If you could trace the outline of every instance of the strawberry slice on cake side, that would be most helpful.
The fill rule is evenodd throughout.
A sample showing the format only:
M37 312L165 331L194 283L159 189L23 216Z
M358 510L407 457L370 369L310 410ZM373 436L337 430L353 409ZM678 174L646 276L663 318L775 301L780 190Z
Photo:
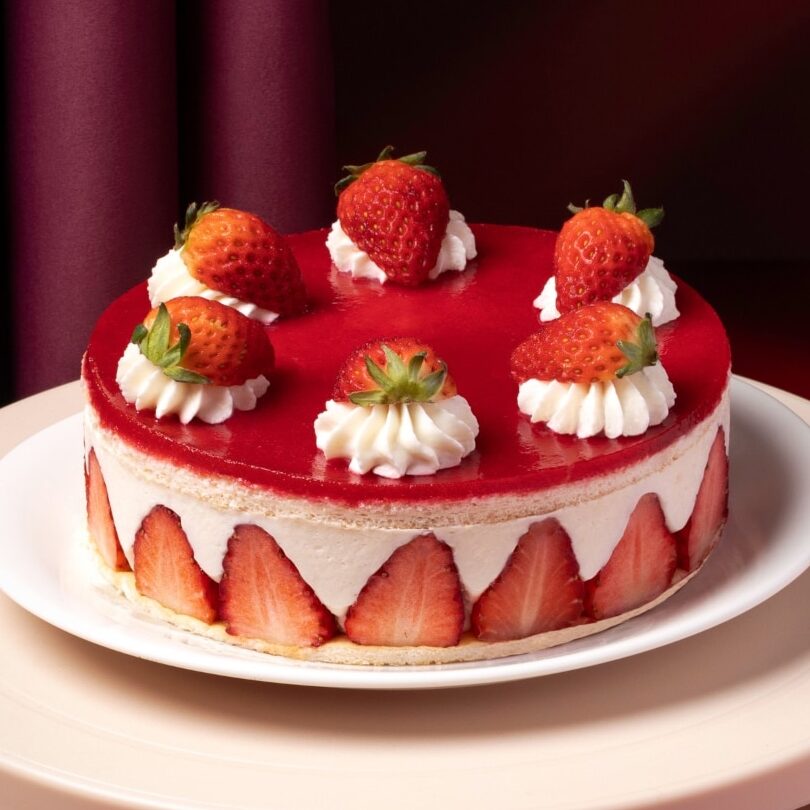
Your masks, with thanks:
M272 536L256 525L239 525L229 540L227 551L223 561L223 575L220 585L220 613L229 634L262 640L274 644L308 647L318 647L337 633L337 627L334 617L323 605Z
M713 442L693 511L685 527L677 533L679 566L687 572L693 571L701 566L718 541L728 516L729 464L726 451L724 429L720 428Z
M130 567L122 549L112 515L106 484L95 451L91 448L87 455L85 473L85 486L88 529L90 537L107 566L114 571L129 571Z
M573 553L569 536L555 519L546 519L529 527L528 531L522 536L500 575L477 600L472 610L471 623L474 636L485 641L503 641L517 639L574 625L583 618L585 587L579 575L579 566Z
M194 558L193 551L177 514L163 505L156 505L143 520L135 538L133 549L135 582L138 592L149 597L176 613L191 616L207 624L213 623L217 619L218 584L204 573Z
M587 611L596 620L609 618L633 610L651 602L666 591L672 583L677 565L677 548L675 538L668 529L657 495L648 493L640 499L631 516L620 540L607 563L594 578L587 582Z
M379 570L369 579L348 611L345 622L346 635L354 642L363 645L448 647L459 644L464 624L464 608L461 586L451 548L431 534L419 536L395 550Z

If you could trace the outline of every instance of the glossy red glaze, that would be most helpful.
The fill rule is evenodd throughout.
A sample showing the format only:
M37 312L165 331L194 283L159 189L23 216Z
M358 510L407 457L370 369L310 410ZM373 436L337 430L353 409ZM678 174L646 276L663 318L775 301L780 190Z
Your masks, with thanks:
M729 346L723 326L711 307L693 290L679 281L677 301L682 317L657 330L661 357L679 398L666 420L639 437L579 439L555 434L519 413L516 402L517 387L509 375L509 358L513 347L538 327L538 314L532 303L550 274L555 233L519 227L474 225L479 257L462 273L449 272L421 288L406 288L353 279L333 269L325 246L326 230L289 237L309 290L309 310L302 316L281 320L268 327L277 355L277 370L269 390L253 412L237 412L224 424L212 426L196 421L184 426L173 417L156 420L152 412L138 412L124 401L115 382L116 365L134 327L150 309L144 283L117 299L102 315L91 338L83 367L89 395L103 425L139 449L201 473L228 476L287 495L357 504L362 502L462 500L499 494L527 492L616 471L664 448L712 413L726 388L730 362ZM315 445L313 421L330 395L338 367L353 349L374 337L417 336L433 346L447 362L461 395L467 398L481 425L476 450L457 467L429 476L408 476L398 480L351 474L343 460L326 461Z

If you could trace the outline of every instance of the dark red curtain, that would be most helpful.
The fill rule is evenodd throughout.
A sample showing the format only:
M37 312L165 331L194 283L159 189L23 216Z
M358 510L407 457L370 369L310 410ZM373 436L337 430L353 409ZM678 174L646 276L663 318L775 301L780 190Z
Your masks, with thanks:
M213 198L260 213L283 232L327 225L335 209L331 189L341 164L368 161L386 142L408 151L426 148L445 178L454 204L472 220L559 227L567 202L602 197L628 176L644 204L664 203L668 216L656 235L660 256L711 299L730 329L736 370L810 396L810 379L803 356L810 269L805 196L810 188L808 92L810 85L810 2L739 3L733 0L530 2L503 0L499 3L350 0L11 0L4 19L7 93L6 190L12 214L4 220L6 259L0 278L0 402L76 378L81 352L98 313L121 291L141 280L170 243L170 227L188 201Z
M76 378L81 354L95 319L114 297L144 278L154 261L171 245L171 228L181 208L192 199L216 199L259 213L284 232L323 225L328 219L334 171L333 87L327 4L316 0L228 0L172 3L167 0L23 0L7 5L8 194L11 204L8 268L3 289L6 395L21 396Z

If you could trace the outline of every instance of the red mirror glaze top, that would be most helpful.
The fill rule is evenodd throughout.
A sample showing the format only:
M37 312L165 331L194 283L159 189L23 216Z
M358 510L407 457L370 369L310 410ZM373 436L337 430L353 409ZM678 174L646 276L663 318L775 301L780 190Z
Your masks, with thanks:
M269 389L254 411L238 412L219 426L196 421L184 426L173 415L156 421L152 411L137 411L123 399L115 381L116 366L134 328L150 308L144 282L123 295L104 312L94 331L83 363L88 395L104 426L140 450L202 473L229 476L290 496L332 500L349 504L378 500L415 501L453 500L536 490L618 470L664 448L708 416L718 404L727 384L731 357L725 331L715 312L694 290L678 280L677 303L682 316L656 330L661 359L677 392L677 400L666 420L638 437L580 439L558 435L517 411L517 386L508 372L511 350L538 327L538 312L531 304L552 272L553 232L510 226L472 225L479 255L463 273L447 272L435 281L414 289L352 278L333 269L325 246L326 230L289 236L309 292L309 310L302 316L277 321L267 328L276 351L277 368ZM349 473L345 460L326 461L315 445L313 422L331 393L337 369L353 349L374 337L415 336L432 345L446 362L462 396L468 400L481 425L476 451L454 468L426 476L407 476L398 480Z

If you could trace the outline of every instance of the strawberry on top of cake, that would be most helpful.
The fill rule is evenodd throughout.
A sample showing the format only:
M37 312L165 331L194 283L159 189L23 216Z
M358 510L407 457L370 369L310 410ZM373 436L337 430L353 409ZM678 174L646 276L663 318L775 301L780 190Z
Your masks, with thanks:
M285 238L255 214L220 206L219 202L206 202L201 205L192 202L187 208L184 227L174 226L175 246L155 264L148 285L148 291L152 307L179 296L200 296L233 307L246 316L268 324L278 317L300 314L306 306L306 292L297 262Z
M431 347L413 338L394 338L373 341L353 351L338 372L332 398L315 421L316 445L328 458L347 458L350 471L360 474L371 472L390 479L405 475L427 475L458 464L475 449L478 423L466 399L459 395L445 364Z
M131 339L118 363L116 381L125 400L135 405L137 410L154 409L156 419L174 413L184 425L196 418L209 423L219 423L230 417L234 410L252 410L269 385L268 377L274 366L274 350L262 324L217 301L194 296L173 298L151 310L140 324L135 327Z
M535 422L545 422L552 431L586 438L603 432L607 438L640 435L651 426L662 423L675 401L675 391L659 358L650 315L642 319L625 306L608 301L599 302L571 310L559 318L545 324L516 348L511 357L511 373L519 385L518 408Z
M334 187L338 196L338 218L332 226L326 244L336 269L356 277L411 286L416 286L449 270L461 271L476 254L475 240L461 213L451 210L443 182L436 169L424 163L426 152L419 152L396 159L392 157L393 147L387 145L374 162L343 167L349 174Z
M540 311L540 321L550 321L578 307L600 301L612 301L623 305L642 316L650 312L653 325L658 326L675 319L679 314L675 302L676 285L661 260L653 256L654 238L651 230L663 220L664 208L651 208L637 211L630 183L624 180L622 194L611 194L601 206L568 206L573 216L565 222L557 237L553 258L554 274L548 280L534 304Z

